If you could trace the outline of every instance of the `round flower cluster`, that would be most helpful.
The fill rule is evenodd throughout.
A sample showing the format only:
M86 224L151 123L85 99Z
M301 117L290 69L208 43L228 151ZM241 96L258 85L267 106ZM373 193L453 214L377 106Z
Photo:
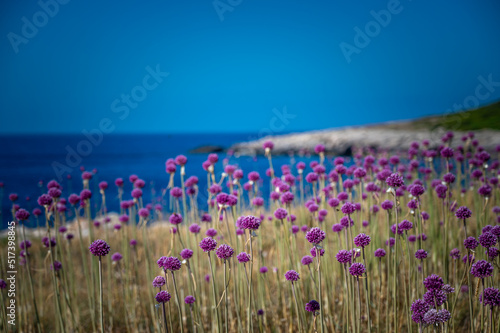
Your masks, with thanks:
M424 250L422 249L420 249L416 251L415 256L418 259L422 260L426 258L427 258L428 253Z
M158 303L165 303L169 301L171 297L170 293L164 290L161 290L163 291L158 292L155 298Z
M490 307L496 306L500 306L500 293L499 289L491 287L487 288L485 288L483 292L480 296L480 302L484 305L490 305Z
M486 248L489 248L493 246L497 243L497 236L494 235L490 232L486 232L482 234L478 237L478 238L481 245Z
M274 216L279 220L283 220L287 217L288 213L286 209L282 208L278 208L274 213Z
M355 212L356 208L357 207L353 204L349 202L346 202L342 207L341 209L342 211L345 215L349 215Z
M379 248L374 252L375 257L376 257L380 258L385 257L386 253L385 249Z
M315 300L311 300L310 302L306 303L305 308L306 311L310 312L315 313L315 312L320 310L320 304Z
M162 256L157 262L159 268L163 268L165 270L176 271L180 269L181 268L181 264L180 260L176 257L168 257Z
M239 227L243 229L247 229L256 230L258 229L261 223L261 220L254 216L248 215L250 216L244 216L239 219Z
M367 235L363 233L361 233L354 238L354 243L356 246L364 248L364 247L368 246L371 240L370 236Z
M430 275L424 279L423 283L427 290L441 290L441 289L444 284L443 279L439 276L435 274L432 274Z
M350 266L349 271L350 274L357 277L362 276L365 272L366 271L365 266L361 263L355 263Z
M192 257L193 253L194 252L190 249L187 248L183 249L180 253L181 258L182 258L186 260L190 259Z
M491 276L493 272L493 268L492 264L484 260L479 260L479 261L473 264L470 273L476 277L479 278L483 278Z
M234 251L229 245L223 244L217 248L216 253L217 257L218 257L225 260L233 256L234 252Z
M95 241L94 241L89 247L90 252L95 256L103 256L107 255L110 251L110 246L103 240L99 239Z
M294 282L299 280L300 278L298 273L294 270L290 270L285 273L285 277L287 281L291 281Z
M392 173L391 175L386 178L386 182L389 186L393 188L397 188L403 186L404 184L403 177L396 173Z
M241 263L245 263L249 261L250 261L250 257L247 253L243 252L242 252L236 256L237 260Z
M314 244L318 244L322 242L325 238L326 237L326 233L317 227L313 227L315 228L312 228L307 232L305 237L310 243Z
M430 307L428 303L421 299L418 299L413 302L411 306L412 316L411 315L412 319L415 323L422 323L424 317Z
M157 288L161 288L166 282L165 278L162 276L158 276L154 278L152 283L153 287Z
M308 265L312 263L313 261L313 257L312 257L308 255L304 256L301 260L302 265Z
M185 300L185 303L190 305L194 303L196 300L194 296L190 295L188 295L187 297L186 295L184 302Z
M207 238L202 239L200 243L199 244L200 248L205 252L209 252L215 250L216 246L217 246L217 242L213 239L209 237L205 237Z
M174 225L177 225L183 222L183 219L181 215L176 213L173 213L169 218L169 222Z
M465 247L465 248L473 250L474 249L479 245L479 243L474 237L470 236L471 237L466 238L463 243Z

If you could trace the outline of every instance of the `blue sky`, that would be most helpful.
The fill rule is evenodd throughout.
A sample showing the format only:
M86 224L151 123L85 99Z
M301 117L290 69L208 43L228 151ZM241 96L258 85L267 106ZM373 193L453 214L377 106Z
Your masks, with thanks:
M285 125L275 127L282 131L300 131L412 118L445 112L461 105L487 104L500 99L500 2L495 0L434 2L421 0L383 1L287 1L265 0L128 1L110 2L64 0L21 1L5 0L0 3L0 72L0 133L73 133L100 128L103 122L116 133L144 132L257 132L271 127L277 112L291 115ZM476 96L477 87L485 80L490 81L489 90L483 86L480 97Z

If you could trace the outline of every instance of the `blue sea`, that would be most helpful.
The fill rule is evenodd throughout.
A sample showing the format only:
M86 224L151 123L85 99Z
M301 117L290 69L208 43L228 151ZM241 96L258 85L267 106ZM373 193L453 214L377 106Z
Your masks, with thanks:
M82 186L80 166L88 171L97 170L91 182L95 207L100 199L98 184L101 180L110 183L107 192L107 204L109 212L119 210L117 191L114 181L119 176L125 180L124 199L129 199L132 186L128 179L131 174L136 174L147 183L143 198L146 205L168 185L169 176L165 171L165 161L180 154L187 155L186 176L196 175L199 179L200 193L206 190L206 174L201 165L207 158L207 154L191 154L190 150L201 146L214 145L228 148L234 143L256 139L257 135L250 133L232 134L113 134L104 136L90 145L82 142L87 140L83 134L67 135L18 135L0 136L0 181L4 184L1 202L1 225L4 229L7 222L12 219L11 210L12 205L8 197L10 193L17 193L19 197L17 204L31 212L37 205L36 201L39 196L47 191L46 184L53 179L58 180L63 187L63 198L72 193L80 193ZM229 163L239 165L247 175L249 171L258 171L263 177L268 166L268 161L264 156L254 158L250 157L230 158ZM291 162L289 157L274 157L276 170L282 164ZM222 172L222 160L228 156L225 152L219 154L219 162L215 169L218 173ZM264 182L264 195L268 195L268 182ZM180 187L180 177L177 171L175 181ZM206 202L199 202L201 208L206 207ZM68 156L72 150L78 153ZM71 179L66 178L69 173Z

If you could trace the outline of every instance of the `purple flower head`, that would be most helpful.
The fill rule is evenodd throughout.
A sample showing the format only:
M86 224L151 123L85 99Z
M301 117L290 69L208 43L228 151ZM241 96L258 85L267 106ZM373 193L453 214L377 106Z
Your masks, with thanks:
M274 216L279 220L283 220L287 217L288 213L286 209L282 208L278 208L274 213Z
M111 257L112 261L116 262L120 261L123 257L119 252L114 253Z
M381 203L381 208L385 210L389 210L393 208L393 201L387 200L386 200Z
M386 251L384 249L380 248L378 248L374 253L375 257L381 258L386 256Z
M261 274L264 274L268 272L268 268L265 266L264 266L260 268L259 271Z
M342 231L343 230L343 226L340 224L334 224L332 227L332 231L338 233Z
M2 289L6 289L7 287L7 283L4 281L6 280L0 279L0 290Z
M249 216L244 216L239 219L240 220L240 224L239 227L243 229L257 230L259 227L261 223L261 220L254 216L248 215Z
M308 265L312 263L313 261L313 257L307 255L305 256L301 259L302 266L303 265Z
M173 195L171 196L178 199L182 197L183 193L182 189L178 187L174 187L170 190L170 194Z
M17 210L15 214L16 219L19 221L24 221L29 219L30 213L24 209L22 208L18 210Z
M238 261L238 262L242 263L246 263L246 262L250 261L250 257L247 253L243 252L242 252L236 256L236 257Z
M333 208L338 206L340 202L338 199L334 198L330 198L328 201L328 205Z
M141 208L138 213L140 217L145 218L149 217L149 213L148 209L144 208Z
M391 175L386 178L386 182L389 186L393 188L397 188L403 186L404 184L403 177L396 173L392 173Z
M492 308L495 306L500 306L500 293L499 289L491 287L487 288L485 288L483 292L480 296L480 302L484 305L488 305Z
M99 239L95 241L94 241L89 247L90 252L95 256L103 256L107 255L110 251L110 246L103 240Z
M189 305L193 304L196 300L194 296L190 295L186 296L184 301L186 305L187 304Z
M398 229L403 231L407 231L412 229L413 227L413 223L407 220L403 220L398 226Z
M350 263L352 259L352 254L350 251L346 250L340 250L336 255L336 257L337 261L343 264Z
M56 260L55 262L54 260L54 263L50 265L51 270L56 271L56 272L62 269L62 263Z
M487 254L489 259L495 259L499 254L499 250L495 247L489 247L491 248L487 248L486 253Z
M423 283L427 290L441 290L441 289L444 284L443 279L439 276L435 274L432 274L430 275L424 279Z
M20 249L25 250L31 247L32 245L31 241L27 240L23 241L22 240L20 244L19 245Z
M133 239L130 241L130 245L133 247L135 247L137 244L137 240Z
M349 273L354 276L358 277L363 275L364 274L366 270L364 265L361 263L354 263L350 266L349 271Z
M169 301L171 297L170 293L164 290L162 290L156 294L155 298L158 303L165 303Z
M418 198L419 197L425 192L425 190L423 186L419 184L416 184L412 186L410 190L411 195Z
M422 249L418 249L420 250L417 250L415 254L415 258L420 259L418 260L422 260L426 258L427 258L428 253L424 250Z
M212 237L215 237L217 234L217 230L212 228L209 228L206 232L206 236L214 238Z
M440 153L442 157L446 158L450 158L453 157L454 151L453 149L449 147L446 147L442 149Z
M216 253L217 257L218 257L225 260L233 256L234 252L234 251L229 245L223 244L217 248Z
M347 228L354 225L354 221L347 216L345 216L340 219L340 224L343 228Z
M451 287L452 286L448 284L444 284L446 285L443 285L442 290L445 294L450 294L455 292L455 288Z
M205 237L207 238L202 239L200 243L199 244L200 248L205 252L209 252L215 250L216 246L217 246L217 242L213 239L209 237Z
M493 272L493 265L490 263L484 260L480 260L475 263L472 266L470 273L476 277L479 278L485 278L491 276Z
M490 232L485 232L478 237L478 239L481 245L486 248L489 248L493 246L497 243L497 236L496 236Z
M92 196L92 192L89 190L85 189L80 192L80 200L82 201L89 200Z
M474 237L470 236L469 237L465 239L463 243L465 247L465 248L473 250L474 249L479 245L479 243Z
M460 252L458 248L455 248L450 251L450 257L451 257L456 260L456 259L460 259Z
M355 205L349 202L346 202L342 207L341 209L342 211L345 215L349 215L354 213L356 209Z
M392 237L390 237L388 241L387 239L385 243L387 245L389 245L389 247L393 247L395 244L395 239Z
M165 278L162 276L158 276L154 278L152 283L153 287L157 288L161 288L166 282Z
M182 258L186 260L190 259L192 257L193 253L194 252L190 249L187 248L183 249L180 253L181 258Z
M62 193L60 189L53 187L48 190L48 195L53 198L58 198L60 197Z
M190 232L196 234L200 232L201 228L198 224L194 223L189 226L189 228Z
M52 197L47 194L42 194L37 200L39 205L42 206L49 206L52 202Z
M325 250L323 249L318 249L315 247L313 247L310 249L310 253L312 257L316 257L318 250L321 257L322 256L323 256L325 252Z
M371 240L370 236L367 235L363 233L361 233L354 238L354 243L356 246L364 248L364 247L368 246Z
M292 225L291 230L294 235L297 234L300 230L299 226L296 225Z
M307 174L305 178L308 183L313 183L317 181L319 177L317 173L312 172L308 174Z
M306 311L311 312L315 315L316 315L316 312L320 310L320 304L315 300L311 300L310 302L306 303L305 308Z
M490 196L492 191L492 187L486 184L484 185L482 185L478 190L478 194L482 195L480 196L488 197Z
M176 213L173 213L169 218L169 222L173 225L177 225L183 222L183 219L181 215Z
M440 289L434 289L432 290L428 290L423 296L424 301L425 301L431 306L429 307L433 307L437 305L438 307L445 303L447 299L447 294L443 291Z
M159 268L163 268L165 270L176 271L180 269L181 268L181 264L180 260L176 257L168 257L162 256L157 262Z
M287 281L291 281L292 283L299 280L300 279L299 274L294 270L290 270L285 273L285 277Z
M412 320L416 323L422 323L424 317L430 307L429 304L422 299L418 299L413 302L411 306L412 316Z
M467 219L471 217L472 216L472 212L465 206L461 206L460 209L459 207L455 213L455 216L459 219Z
M307 232L305 238L312 244L318 244L322 242L325 238L326 237L326 233L320 229L316 227L314 227Z

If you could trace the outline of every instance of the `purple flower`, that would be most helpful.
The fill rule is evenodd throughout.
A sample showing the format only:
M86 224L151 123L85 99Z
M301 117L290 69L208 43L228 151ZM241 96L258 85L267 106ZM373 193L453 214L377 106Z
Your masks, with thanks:
M217 246L217 242L213 239L209 237L207 237L203 239L202 240L199 244L200 248L205 252L209 252L215 250L216 246Z
M393 247L395 244L395 239L391 237L390 236L389 240L386 240L386 245L389 245L389 247Z
M316 227L314 227L307 232L305 238L311 243L316 245L320 243L325 239L326 235L326 233L320 229Z
M428 303L421 299L418 299L413 302L411 306L412 316L412 320L416 323L422 323L422 321L426 313L429 309L430 308L428 304Z
M187 248L183 249L180 253L181 258L182 258L186 260L190 259L192 257L193 253L194 252L190 249Z
M52 197L46 194L42 194L37 200L39 205L42 206L49 206L52 202Z
M346 202L342 207L341 209L342 211L345 215L349 215L355 212L356 208L355 205L349 202Z
M335 232L339 233L341 230L342 232L343 226L340 224L334 224L332 227L332 231Z
M346 250L340 250L336 255L336 257L337 261L343 264L350 263L352 258L352 254L350 251Z
M459 219L466 219L471 217L472 216L472 212L465 206L461 206L460 209L459 207L455 213L455 216Z
M249 261L250 261L250 257L247 253L243 252L242 252L236 256L237 260L241 263L245 263Z
M22 209L17 210L15 214L16 219L19 221L24 221L29 219L30 213L24 209L20 208Z
M487 288L485 288L483 292L480 296L480 302L484 305L488 305L492 308L495 306L500 306L500 293L499 289L491 287Z
M491 195L492 189L490 185L484 184L486 185L482 185L478 190L478 194L482 195L480 196L489 197Z
M493 272L493 268L492 264L484 260L480 260L475 263L472 266L470 273L476 277L479 278L483 278L491 276Z
M389 200L386 200L381 203L381 208L385 210L389 210L393 208L393 202Z
M444 284L446 285L443 285L442 290L445 294L449 294L454 292L456 290L448 284Z
M216 253L217 257L218 257L225 260L233 256L234 252L234 251L229 245L223 244L217 248Z
M426 258L427 258L428 253L424 250L422 249L420 249L416 251L415 256L417 259L422 260Z
M403 220L399 225L398 228L399 230L406 231L411 230L413 227L413 223L407 220Z
M424 279L423 283L427 290L441 290L441 289L444 284L443 279L439 276L435 274L432 274L430 275Z
M361 233L354 238L354 244L359 247L363 248L369 245L369 244L371 240L370 236L367 235L363 233Z
M135 247L137 244L137 240L133 239L130 241L130 245L133 247Z
M453 157L454 151L453 149L449 147L446 147L442 149L440 153L442 157L446 158L450 158Z
M396 173L392 173L391 175L386 178L386 182L389 186L393 188L397 188L403 186L404 184L403 177Z
M292 283L299 280L300 278L298 273L294 270L290 270L285 273L285 277L287 281L291 281Z
M206 236L214 238L212 237L215 237L217 234L217 230L213 228L209 228L206 232Z
M141 208L138 213L140 217L145 218L147 218L149 216L149 212L148 209L144 208Z
M240 228L244 229L257 230L259 227L261 223L261 220L254 216L248 215L250 216L244 216L239 219L240 221Z
M445 303L447 299L446 293L440 289L435 289L433 290L428 290L423 296L424 301L425 301L432 307L436 306L437 305L438 307Z
M260 271L261 274L264 274L268 272L268 268L266 266L262 266L264 267L261 267L259 271Z
M82 201L89 200L91 198L92 194L90 190L85 189L80 192L80 198Z
M170 293L164 290L161 290L163 291L158 292L155 298L158 303L165 303L169 301L171 297Z
M177 225L183 222L183 219L181 215L176 213L173 213L169 218L169 222L174 225Z
M157 288L161 288L166 282L165 278L162 276L158 276L156 277L155 277L152 283L153 287Z
M7 283L4 281L6 280L0 279L0 290L3 289L7 288Z
M181 268L181 264L180 260L176 257L168 257L162 256L157 262L159 268L163 268L165 270L176 271L180 269Z
M425 192L425 190L423 186L419 184L416 184L412 186L410 190L411 195L418 198L419 197Z
M198 224L194 223L192 224L191 224L189 228L190 232L196 234L200 232L201 228Z
M494 235L490 232L486 232L482 234L478 237L478 238L481 245L486 248L489 248L493 246L497 243L497 236Z
M305 308L306 311L311 312L314 314L316 314L316 312L320 310L320 304L315 300L311 300L310 302L306 303Z
M119 252L114 253L111 257L112 261L116 262L120 261L123 257Z
M185 300L185 303L190 305L194 303L196 300L194 296L190 295L188 295L187 297L186 295L184 302Z
M310 253L312 257L316 257L317 255L318 250L321 257L322 256L323 256L325 252L325 250L323 249L317 249L316 247L312 247L310 250Z
M460 259L460 252L458 248L455 248L450 251L450 256L454 259Z
M386 251L384 249L380 248L378 248L374 253L375 257L381 258L386 256Z
M474 249L479 245L479 243L474 237L470 236L469 237L465 239L463 243L465 247L465 248L473 250Z
M302 266L303 265L308 265L312 263L313 261L313 257L307 255L305 256L301 259Z
M55 262L54 260L54 263L50 265L51 270L53 270L57 272L58 271L62 269L62 263L56 260Z
M349 271L350 274L357 277L362 276L365 272L366 271L365 266L361 263L355 263L350 266Z
M90 252L95 256L103 256L107 255L110 251L110 246L103 240L99 239L95 241L94 241L89 247Z
M287 217L288 213L286 209L282 208L278 208L274 213L274 217L275 215L276 219L283 220Z

